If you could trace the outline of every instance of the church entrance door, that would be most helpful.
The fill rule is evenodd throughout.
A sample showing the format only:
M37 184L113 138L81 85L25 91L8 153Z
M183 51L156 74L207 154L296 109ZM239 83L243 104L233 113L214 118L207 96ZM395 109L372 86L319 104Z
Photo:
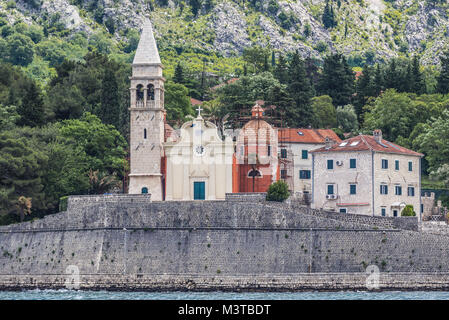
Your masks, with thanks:
M194 182L194 200L205 200L205 182Z

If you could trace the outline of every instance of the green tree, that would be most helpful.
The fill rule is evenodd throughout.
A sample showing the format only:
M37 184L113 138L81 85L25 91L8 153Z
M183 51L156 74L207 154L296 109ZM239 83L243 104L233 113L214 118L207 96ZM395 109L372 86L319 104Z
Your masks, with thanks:
M18 106L17 110L20 116L20 120L18 122L19 125L35 126L39 126L44 124L46 115L43 100L42 94L40 88L32 81L27 83L27 86L25 94L22 99L22 104Z
M180 84L183 84L185 79L184 78L184 71L182 66L179 61L178 64L176 66L173 79L173 82Z
M299 58L299 54L296 52L293 56L289 68L289 78L288 89L296 107L291 111L291 120L296 126L305 127L312 124L314 120L314 115L313 110L310 105L310 100L313 93L309 78L308 78L305 70L304 61Z
M416 214L414 210L413 205L406 205L402 211L401 212L401 216L416 216Z
M426 154L426 159L429 164L429 172L436 172L439 168L448 163L449 155L449 110L444 110L441 116L437 118L432 118L425 127L422 133L416 138L416 142L420 147L420 151Z
M267 201L273 201L282 202L287 199L290 195L289 191L288 190L288 185L284 181L280 180L273 183L269 186L266 198Z
M34 44L32 40L27 36L23 34L13 34L7 38L7 49L6 47L7 60L13 64L17 65L24 66L28 65L33 60L34 52Z
M63 121L60 130L61 136L67 139L73 146L76 149L82 150L85 154L85 158L88 168L97 171L106 172L110 174L116 174L119 178L123 177L126 161L125 159L127 143L118 131L111 125L103 124L97 116L89 113L84 113L80 119L71 119Z
M437 92L445 94L449 93L449 50L447 50L440 56L441 68L439 76L437 78Z
M22 196L28 197L33 199L34 207L38 209L44 208L43 198L44 196L42 192L43 188L41 180L42 172L42 168L48 160L40 151L30 147L25 138L17 138L10 132L0 133L0 215L11 214L15 213L17 200Z
M391 141L395 142L398 137L408 137L416 124L422 119L423 122L427 118L426 111L416 107L413 102L416 97L415 95L406 93L399 93L394 89L389 89L380 96L369 105L366 108L368 112L365 115L364 127L370 130L381 129L385 138Z
M314 126L317 128L332 128L337 126L336 112L335 108L332 103L332 98L326 95L322 96L314 97L311 100L311 105L314 112L315 117Z
M17 109L15 106L4 106L0 103L0 132L13 129L16 124L20 118L20 115L18 114Z
M329 95L332 99L335 106L344 105L350 103L352 95L354 92L354 74L350 67L347 63L345 58L340 54L334 54L326 57L324 63L322 73L318 83L318 90L320 95Z
M359 129L359 124L357 119L357 115L355 111L355 109L353 105L344 105L346 106L341 106L337 107L336 111L336 115L338 128L342 129L344 133L345 132L355 132Z
M114 70L110 70L106 69L104 73L103 78L101 92L100 109L99 114L101 119L105 124L109 124L113 125L117 128L119 128L120 108L120 104L118 92L118 85Z
M167 82L165 86L165 108L167 111L167 120L177 122L178 125L186 121L186 116L193 115L193 109L188 94L188 90L183 84Z

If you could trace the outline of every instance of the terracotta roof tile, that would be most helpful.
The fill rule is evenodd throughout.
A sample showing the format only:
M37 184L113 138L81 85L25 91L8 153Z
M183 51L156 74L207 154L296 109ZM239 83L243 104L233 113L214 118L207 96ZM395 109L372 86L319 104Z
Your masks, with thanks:
M337 142L340 142L341 140L332 129L316 129L294 128L278 128L278 138L279 142L309 143L325 144L325 138L328 137Z
M377 152L391 153L411 155L416 156L423 156L423 154L416 152L395 144L383 139L378 143L373 136L365 135L360 135L342 141L333 145L329 150L324 147L311 151L312 153L325 152L354 151L367 151L371 150Z
M193 106L198 105L200 105L204 102L197 99L193 98L190 98L190 101Z

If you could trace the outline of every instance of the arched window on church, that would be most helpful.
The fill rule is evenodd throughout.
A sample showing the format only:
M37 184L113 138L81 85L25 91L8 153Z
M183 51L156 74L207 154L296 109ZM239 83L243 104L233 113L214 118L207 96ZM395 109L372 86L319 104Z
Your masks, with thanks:
M149 100L153 100L155 99L154 94L154 85L152 84L148 84L147 89L147 99Z
M144 97L144 94L143 85L139 84L138 86L137 84L136 91L136 99L139 103L139 101L143 101Z
M252 178L256 177L260 177L262 176L259 170L255 170L253 168L250 172L249 170L248 177Z
M147 130L145 127L144 132L144 139L147 139Z
M143 187L141 190L141 193L144 194L148 194L148 188L147 187Z

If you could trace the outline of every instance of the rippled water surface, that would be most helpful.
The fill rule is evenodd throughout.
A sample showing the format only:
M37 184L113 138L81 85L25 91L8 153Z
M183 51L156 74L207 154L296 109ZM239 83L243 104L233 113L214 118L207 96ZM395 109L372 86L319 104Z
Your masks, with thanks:
M222 300L321 300L426 300L449 300L449 292L423 292L419 291L405 292L392 291L380 292L352 292L348 291L336 292L291 292L279 293L271 292L263 293L259 292L255 293L210 292L121 292L99 291L48 290L30 290L17 292L0 291L0 299L3 300L184 300L213 300L217 299Z

